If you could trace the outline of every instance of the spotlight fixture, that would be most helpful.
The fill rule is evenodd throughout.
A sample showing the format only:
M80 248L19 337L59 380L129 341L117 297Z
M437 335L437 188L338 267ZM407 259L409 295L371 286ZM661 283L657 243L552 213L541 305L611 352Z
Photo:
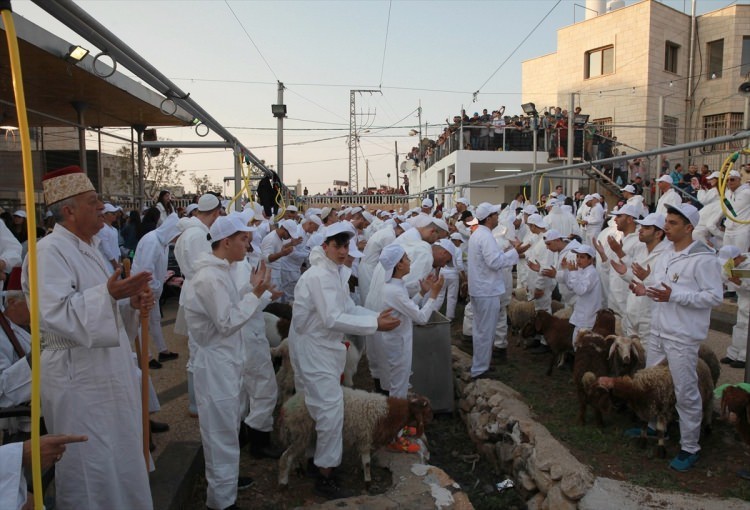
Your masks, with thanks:
M536 117L538 114L535 107L535 104L530 102L531 103L526 103L521 105L523 112L527 115Z
M77 64L83 60L90 51L80 46L71 45L67 53L64 57L65 60L73 64Z

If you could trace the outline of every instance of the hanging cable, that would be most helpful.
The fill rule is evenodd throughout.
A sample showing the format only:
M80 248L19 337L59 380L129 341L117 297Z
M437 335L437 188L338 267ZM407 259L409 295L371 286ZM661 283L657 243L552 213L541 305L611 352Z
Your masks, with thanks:
M474 101L476 101L476 97L484 86L488 83L516 52L529 38L535 31L546 19L555 9L561 2L563 0L558 0L555 4L544 16L532 29L526 36L506 58L490 76L474 93Z
M228 0L225 0L225 3L231 12L245 34L252 44L271 73L273 74L277 81L281 81L271 67L269 63L264 56L257 45L252 38L244 26L235 12L229 4Z
M381 73L379 83L379 88L381 88L382 84L384 71L385 61L387 46L389 31L390 20L392 4L392 0L389 0L389 5L387 23L386 30L384 47L381 68Z

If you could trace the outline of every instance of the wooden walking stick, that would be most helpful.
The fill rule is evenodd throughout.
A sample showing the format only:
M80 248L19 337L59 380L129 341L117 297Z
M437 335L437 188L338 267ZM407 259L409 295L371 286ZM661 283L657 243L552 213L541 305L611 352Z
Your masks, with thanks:
M149 311L142 308L140 313L141 331L140 340L137 334L134 340L136 353L138 364L141 370L141 395L142 411L141 416L142 420L143 442L143 454L147 471L150 466L150 440L149 403L149 389L148 385L149 377L148 354L148 340L149 328L148 323ZM124 258L123 265L126 278L130 276L131 262L128 258Z

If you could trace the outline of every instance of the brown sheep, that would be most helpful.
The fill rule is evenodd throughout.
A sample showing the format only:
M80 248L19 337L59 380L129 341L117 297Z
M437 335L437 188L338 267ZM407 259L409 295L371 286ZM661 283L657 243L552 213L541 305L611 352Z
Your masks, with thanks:
M710 371L715 387L718 382L721 370L721 366L718 358L711 348L705 345L701 344L699 348L698 357L706 363Z
M573 377L576 387L579 404L578 423L585 426L587 406L591 406L594 411L596 425L602 429L604 425L602 413L609 412L611 405L611 399L608 391L596 384L598 377L607 375L610 371L607 356L611 336L606 339L600 335L585 330L580 332L576 341L577 346L573 369Z
M560 319L543 310L536 311L536 313L533 323L523 329L525 333L531 332L543 334L548 345L552 351L552 356L549 367L546 374L551 375L555 364L562 365L565 353L573 350L572 341L572 337L575 327L566 319Z
M630 337L613 335L610 335L605 338L611 343L608 356L610 367L610 375L617 377L627 375L631 376L637 371L645 367L646 356L643 348L637 335L631 335Z
M614 378L604 377L599 378L599 385L610 390L614 396L624 399L643 422L642 433L639 442L643 448L646 444L646 429L649 421L655 421L658 439L657 455L661 458L666 457L665 438L667 427L676 414L675 408L676 400L671 372L665 362L636 372L633 377L627 376ZM712 403L714 386L709 368L703 360L698 359L697 367L698 381L703 407L703 423L709 430L712 418Z
M729 422L734 424L737 431L741 438L745 443L750 444L750 394L740 387L734 386L727 386L722 393L721 406L721 413Z

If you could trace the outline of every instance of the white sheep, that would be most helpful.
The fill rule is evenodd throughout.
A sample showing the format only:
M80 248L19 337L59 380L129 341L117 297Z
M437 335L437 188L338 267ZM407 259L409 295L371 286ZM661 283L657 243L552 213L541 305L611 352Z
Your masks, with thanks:
M425 397L418 396L408 399L401 399L343 387L344 414L343 433L343 442L344 450L355 448L360 455L366 484L371 483L370 461L371 450L387 445L396 438L398 432L408 425L416 425L418 437L423 434L425 425L433 418L429 402ZM278 483L283 487L288 485L289 473L293 465L302 465L306 449L314 444L315 434L315 423L307 411L303 394L297 393L283 405L279 420L280 434L281 441L288 446L279 461Z

